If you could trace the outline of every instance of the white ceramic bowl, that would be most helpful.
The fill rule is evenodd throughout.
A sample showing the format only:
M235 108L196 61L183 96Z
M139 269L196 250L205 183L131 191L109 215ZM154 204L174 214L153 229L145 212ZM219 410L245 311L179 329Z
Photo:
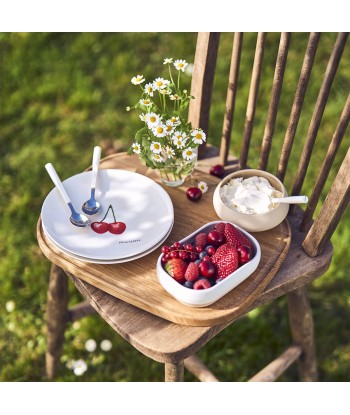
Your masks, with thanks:
M220 196L220 189L232 179L241 177L246 178L254 176L258 176L266 178L274 188L282 193L284 197L288 196L287 192L282 182L275 176L269 173L260 170L250 169L245 170L241 170L233 173L224 178L215 189L213 197L213 202L214 208L218 216L223 220L230 221L240 226L250 232L258 232L267 230L273 228L278 225L284 220L288 213L289 208L289 204L280 203L276 204L276 207L266 213L258 214L252 214L242 213L234 209L227 206L222 200Z
M172 278L163 268L161 261L163 254L160 255L157 262L157 275L160 283L167 292L180 302L191 307L205 307L215 302L241 283L255 271L260 261L261 255L261 250L258 241L251 235L240 227L233 224L237 228L252 242L253 246L254 256L251 261L243 265L223 280L210 288L199 290L192 289L185 287ZM213 229L215 224L223 221L216 221L208 223L178 242L183 243L194 243L195 236L200 232L208 232Z

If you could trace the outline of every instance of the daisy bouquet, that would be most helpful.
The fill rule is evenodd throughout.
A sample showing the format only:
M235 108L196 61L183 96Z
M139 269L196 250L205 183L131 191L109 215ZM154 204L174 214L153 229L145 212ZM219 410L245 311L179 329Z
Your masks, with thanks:
M137 108L141 112L139 116L144 125L135 135L135 140L129 149L128 154L136 153L144 164L153 169L158 169L164 182L182 183L186 177L193 170L197 156L197 147L206 141L206 135L200 128L194 129L187 121L187 111L190 100L194 98L181 88L181 76L188 64L185 60L180 59L173 61L172 57L164 60L164 65L168 65L169 79L158 77L148 84L142 74L131 78L131 83L140 87L142 92L139 101L132 107L126 107L127 111ZM174 68L178 73L173 77Z

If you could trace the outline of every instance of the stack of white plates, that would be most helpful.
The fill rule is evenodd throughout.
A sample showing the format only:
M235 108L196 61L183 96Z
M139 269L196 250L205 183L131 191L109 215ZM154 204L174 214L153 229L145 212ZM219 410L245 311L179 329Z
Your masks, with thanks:
M43 204L41 214L43 230L47 236L57 248L69 256L90 263L112 264L132 261L150 253L162 244L170 233L173 226L174 216L173 203L165 190L151 179L139 174L123 170L114 170L100 170L98 174L95 197L101 204L101 210L96 215L90 216L91 222L100 222L111 204L116 217L116 221L125 223L127 229L121 234L117 235L109 232L98 234L89 226L85 228L79 228L73 225L69 220L71 213L69 208L55 187L47 196ZM63 185L69 196L75 208L79 213L84 202L90 198L91 172L85 172L69 178L63 181ZM110 223L114 222L112 211L110 209L104 221Z

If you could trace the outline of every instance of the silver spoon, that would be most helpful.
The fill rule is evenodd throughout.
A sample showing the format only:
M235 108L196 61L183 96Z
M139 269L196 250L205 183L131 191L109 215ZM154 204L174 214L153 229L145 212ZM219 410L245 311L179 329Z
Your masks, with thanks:
M101 206L99 202L95 200L95 192L97 176L99 165L101 153L101 149L99 146L95 146L94 148L92 164L92 171L91 190L91 194L90 199L85 202L82 206L82 209L85 214L89 215L93 215L97 213L100 209Z
M304 195L301 196L296 196L280 197L276 197L278 198L272 197L272 200L271 198L272 203L283 203L292 204L307 203L308 201L308 197Z
M74 225L80 227L85 227L90 225L90 221L85 215L77 213L74 208L71 202L69 197L66 192L60 179L51 163L46 163L45 167L49 175L59 192L62 197L67 204L71 211L70 222Z

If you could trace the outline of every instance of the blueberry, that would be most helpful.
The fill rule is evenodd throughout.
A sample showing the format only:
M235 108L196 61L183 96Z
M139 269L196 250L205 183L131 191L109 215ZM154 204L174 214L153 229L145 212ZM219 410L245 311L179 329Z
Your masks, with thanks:
M207 256L207 253L204 249L204 251L200 252L198 255L200 259L203 259L203 257Z
M193 287L194 283L190 281L186 281L184 284L185 287L188 288L193 289Z
M211 277L213 278L208 278L209 281L212 287L213 286L216 284L216 280L215 277Z
M201 263L201 259L199 259L194 262L198 265Z

